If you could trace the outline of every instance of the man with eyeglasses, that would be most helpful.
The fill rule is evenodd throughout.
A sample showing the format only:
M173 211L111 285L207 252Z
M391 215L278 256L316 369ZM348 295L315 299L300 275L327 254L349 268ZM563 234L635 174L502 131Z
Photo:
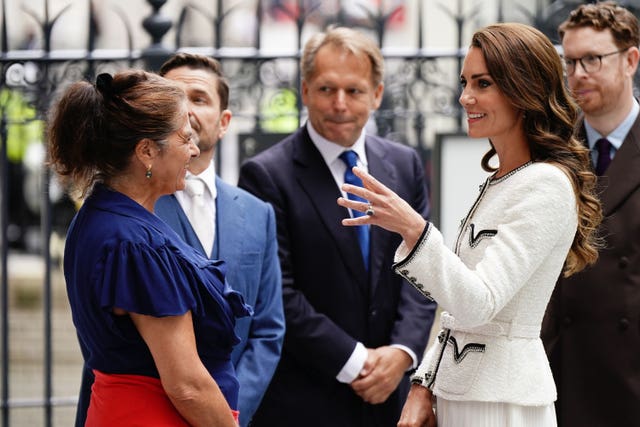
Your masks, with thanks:
M547 309L542 329L542 337L547 350L558 390L557 413L559 426L637 426L640 419L640 132L639 105L633 94L633 81L640 55L638 48L640 39L638 19L628 10L611 2L581 5L559 26L568 84L583 112L580 128L582 140L590 149L605 218L601 226L603 245L596 264L580 273L559 280Z

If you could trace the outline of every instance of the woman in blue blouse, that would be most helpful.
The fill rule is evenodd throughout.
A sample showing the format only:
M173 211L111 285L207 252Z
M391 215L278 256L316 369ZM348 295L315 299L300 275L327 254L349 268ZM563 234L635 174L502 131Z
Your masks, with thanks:
M87 82L77 82L66 91L54 110L50 121L49 144L51 163L55 171L86 199L68 230L64 259L65 278L74 321L85 361L96 376L87 417L86 426L236 426L238 384L230 358L232 347L239 341L234 332L235 318L248 315L250 311L239 294L231 290L225 282L223 263L201 257L153 213L153 206L160 196L184 189L186 172L191 158L199 154L190 124L185 94L168 80L143 71L125 71L115 75L101 74L94 85Z

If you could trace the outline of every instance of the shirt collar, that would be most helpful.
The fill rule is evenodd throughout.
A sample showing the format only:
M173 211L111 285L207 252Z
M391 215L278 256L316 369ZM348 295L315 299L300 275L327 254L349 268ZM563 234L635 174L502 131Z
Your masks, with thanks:
M330 141L319 134L313 127L310 121L307 121L306 126L312 141L322 156L326 164L329 165L336 161L342 152L346 151L346 148L336 143ZM366 133L364 128L363 128L360 135L354 144L351 147L347 148L354 151L357 153L359 162L366 168L368 167L365 146L365 139Z
M640 111L640 106L635 98L634 98L631 111L629 113L619 126L613 130L610 134L605 136L616 150L619 150L627 135L636 120ZM585 118L584 122L588 144L590 149L593 150L597 140L604 137L591 126Z
M208 167L204 171L196 176L200 178L204 181L205 185L209 190L212 197L214 201L217 196L217 190L215 184L216 175L215 170L215 163L212 161ZM189 172L187 174L187 178L194 175Z

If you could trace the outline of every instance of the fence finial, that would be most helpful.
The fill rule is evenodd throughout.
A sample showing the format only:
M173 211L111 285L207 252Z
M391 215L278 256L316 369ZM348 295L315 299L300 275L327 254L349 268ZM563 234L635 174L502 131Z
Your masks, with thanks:
M173 22L159 11L166 2L166 0L146 0L153 8L152 14L143 20L143 27L150 35L152 39L151 45L143 50L141 55L147 69L153 71L158 70L163 62L168 58L172 51L162 44L162 39L170 29Z

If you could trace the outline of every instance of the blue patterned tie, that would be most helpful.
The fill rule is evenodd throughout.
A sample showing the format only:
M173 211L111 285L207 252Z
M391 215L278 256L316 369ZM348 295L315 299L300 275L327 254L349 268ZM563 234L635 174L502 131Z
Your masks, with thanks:
M595 171L598 176L603 175L607 169L611 161L611 153L610 155L611 148L611 144L605 137L596 141L595 147L598 152L598 157Z
M353 150L349 150L342 153L339 157L347 165L344 178L345 183L351 184L357 186L363 187L363 181L352 172L352 168L357 165L357 155ZM367 225L355 226L365 266L368 271L369 263L369 226ZM349 199L367 203L367 200L353 194L347 193ZM359 217L365 214L356 210L352 210L353 217Z

